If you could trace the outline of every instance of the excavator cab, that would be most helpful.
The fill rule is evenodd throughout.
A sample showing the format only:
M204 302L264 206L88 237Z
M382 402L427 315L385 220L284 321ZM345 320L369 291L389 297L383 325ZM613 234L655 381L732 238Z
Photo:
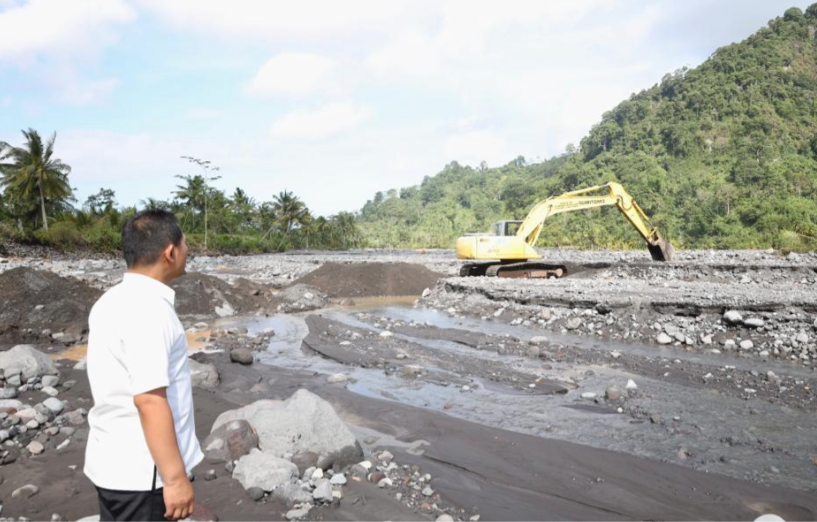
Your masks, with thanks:
M497 222L492 225L491 230L495 236L501 236L505 237L510 236L515 236L518 230L522 223L522 220L507 220Z

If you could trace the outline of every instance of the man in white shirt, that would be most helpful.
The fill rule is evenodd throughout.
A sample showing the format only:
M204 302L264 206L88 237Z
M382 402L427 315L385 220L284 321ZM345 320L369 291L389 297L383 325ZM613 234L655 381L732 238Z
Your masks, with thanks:
M195 434L192 389L185 334L174 308L175 293L167 284L185 272L187 247L184 236L174 215L166 211L142 211L128 220L122 230L122 247L128 269L122 282L109 290L97 301L90 314L87 368L94 404L87 417L90 425L84 471L97 488L101 520L177 520L189 516L193 507L194 492L187 474L204 458Z

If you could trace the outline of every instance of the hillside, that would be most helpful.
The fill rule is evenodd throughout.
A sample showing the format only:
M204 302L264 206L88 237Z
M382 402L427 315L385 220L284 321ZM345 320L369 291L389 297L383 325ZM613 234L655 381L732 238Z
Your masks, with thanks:
M527 164L522 157L502 167L475 169L452 163L420 185L376 194L361 210L362 228L372 246L450 246L460 233L487 229L494 219L522 218L535 201L569 190L613 180L622 182L675 245L686 247L757 248L814 248L817 238L817 3L805 11L793 7L745 40L719 49L699 67L666 75L660 83L633 96L603 115L575 151L541 163ZM549 221L540 244L621 247L638 245L639 239L610 208L583 213L559 216Z

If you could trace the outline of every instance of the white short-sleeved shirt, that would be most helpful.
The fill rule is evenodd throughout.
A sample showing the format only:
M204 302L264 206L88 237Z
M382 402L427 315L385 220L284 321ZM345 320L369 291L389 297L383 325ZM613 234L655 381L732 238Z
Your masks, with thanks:
M159 281L146 276L128 272L121 283L108 290L96 303L90 313L87 370L94 402L88 416L90 429L86 451L84 472L96 486L106 489L126 491L148 491L152 487L154 462L148 448L137 409L132 401L135 395L164 387L172 413L180 453L188 473L204 458L195 433L192 388L185 333L174 309L175 291ZM157 475L156 487L162 487L161 473Z

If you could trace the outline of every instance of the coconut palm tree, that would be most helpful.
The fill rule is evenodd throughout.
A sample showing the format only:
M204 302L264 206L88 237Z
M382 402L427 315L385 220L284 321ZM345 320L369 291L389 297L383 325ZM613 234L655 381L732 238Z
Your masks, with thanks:
M301 224L305 220L308 209L302 201L290 191L285 190L273 197L272 203L267 209L273 213L275 220L273 227L277 224L281 227L283 235L279 244L278 249L280 250L289 233L296 224ZM261 241L272 231L272 226L264 236Z
M22 132L27 142L21 147L14 147L0 141L0 185L3 186L10 199L22 203L38 199L44 229L48 230L48 220L46 212L46 203L64 207L72 197L72 191L67 177L72 168L53 156L56 133L52 134L45 144L37 131L30 128Z
M285 190L273 197L273 203L272 207L277 217L279 224L282 225L282 230L286 235L290 232L295 224L300 224L305 215L308 210L305 204L296 196L290 191Z

